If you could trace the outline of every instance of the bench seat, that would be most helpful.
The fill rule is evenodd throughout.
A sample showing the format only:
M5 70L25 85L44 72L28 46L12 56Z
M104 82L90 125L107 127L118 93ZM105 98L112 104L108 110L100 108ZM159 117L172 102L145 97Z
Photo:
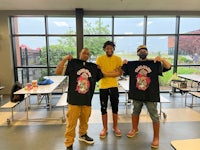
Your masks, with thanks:
M11 109L11 112L12 118L11 118L13 122L14 120L14 109L17 105L21 103L23 101L14 102L8 101L8 102L1 106L0 108L3 109ZM30 94L25 94L24 99L25 101L25 99L30 97ZM10 119L7 119L8 126L10 123Z
M65 122L66 120L65 114L66 116L65 111L65 107L68 105L67 100L67 93L63 93L59 100L58 101L56 105L58 107L62 107L63 113L62 122Z
M200 92L196 91L192 92L189 92L190 95L192 95L192 102L190 105L187 105L187 102L185 100L185 106L193 107L194 106L194 102L193 101L194 101L194 97L200 98Z
M63 107L61 106L67 106L68 105L66 101L67 101L67 93L63 93L59 100L58 101L56 105L56 106L61 107L59 106Z
M21 102L12 102L10 101L8 102L0 107L2 108L0 109L11 109L12 121L14 120L14 110L15 106L16 106ZM10 123L10 119L7 119L8 126Z
M5 109L9 108L14 108L17 104L18 106L19 102L12 102L10 101L5 104L0 107Z
M193 96L200 98L200 92L189 92L189 94L191 94Z

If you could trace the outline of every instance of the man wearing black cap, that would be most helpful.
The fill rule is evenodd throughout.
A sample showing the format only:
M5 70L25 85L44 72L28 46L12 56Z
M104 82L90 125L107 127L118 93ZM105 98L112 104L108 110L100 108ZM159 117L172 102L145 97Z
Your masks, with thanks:
M147 108L153 123L153 129L154 133L153 140L151 144L152 149L153 148L158 148L159 144L159 130L160 126L159 117L157 109L157 102L160 102L160 94L158 78L160 74L162 77L162 73L171 69L171 64L165 60L165 59L158 56L154 58L154 60L147 59L148 51L147 47L144 45L140 45L137 49L137 54L139 58L139 61L129 61L125 60L123 61L124 65L123 64L122 68L124 71L124 75L128 75L130 76L129 87L129 99L133 99L133 104L134 106L132 116L132 129L127 133L127 137L131 138L135 136L138 132L138 129L139 117L143 104L145 104Z

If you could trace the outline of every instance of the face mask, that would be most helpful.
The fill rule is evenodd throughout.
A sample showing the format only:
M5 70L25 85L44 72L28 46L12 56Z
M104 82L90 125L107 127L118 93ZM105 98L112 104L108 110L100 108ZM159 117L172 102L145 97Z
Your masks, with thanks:
M147 55L146 53L141 53L140 55L139 53L139 58L144 59L148 56Z

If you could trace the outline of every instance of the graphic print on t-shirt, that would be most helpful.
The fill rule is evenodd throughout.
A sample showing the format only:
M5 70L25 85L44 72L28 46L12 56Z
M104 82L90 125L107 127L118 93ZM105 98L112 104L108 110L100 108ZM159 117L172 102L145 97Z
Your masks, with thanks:
M87 69L83 68L84 69L80 69L77 73L77 74L79 77L77 79L76 91L78 91L78 93L83 94L87 93L88 92L90 87L90 83L88 78L91 77L91 73Z
M144 65L142 65L138 66L135 70L136 74L137 72L136 79L136 88L139 90L145 91L149 86L149 85L151 81L150 77L148 77L148 73L152 72L151 71L151 70L148 66Z

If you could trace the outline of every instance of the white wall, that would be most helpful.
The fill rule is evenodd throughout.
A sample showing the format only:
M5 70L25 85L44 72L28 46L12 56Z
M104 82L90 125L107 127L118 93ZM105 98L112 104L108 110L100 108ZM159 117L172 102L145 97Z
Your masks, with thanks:
M13 67L12 54L11 45L10 36L9 23L9 19L7 15L1 15L0 13L0 84L6 87L4 88L6 89L1 90L0 93L5 94L10 94L11 88L14 82L14 72Z

